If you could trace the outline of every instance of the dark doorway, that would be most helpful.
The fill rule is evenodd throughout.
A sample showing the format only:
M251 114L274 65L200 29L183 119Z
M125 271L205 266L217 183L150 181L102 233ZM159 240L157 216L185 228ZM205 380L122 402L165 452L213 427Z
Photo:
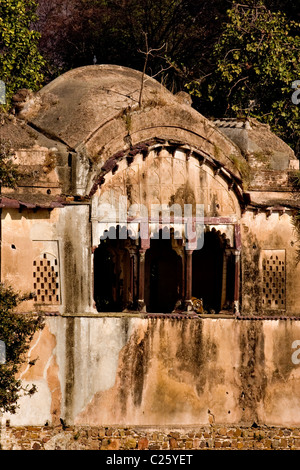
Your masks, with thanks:
M94 253L94 299L97 311L102 312L119 312L124 310L129 305L131 281L131 262L129 252L126 245L128 245L128 239L120 239L118 230L116 236L109 238L103 239Z
M192 295L197 298L202 299L204 308L209 313L215 311L216 313L220 311L221 307L223 280L224 242L221 236L214 230L213 231L205 233L204 240L204 244L202 249L193 252L193 272Z
M116 284L115 265L112 252L109 248L106 240L94 251L94 300L96 305L97 311L102 312L115 311L116 305L114 293Z
M160 239L151 239L150 246L146 253L145 268L145 300L147 312L154 313L169 313L173 311L177 301L181 298L182 286L182 262L181 258L172 248L172 244L170 239Z

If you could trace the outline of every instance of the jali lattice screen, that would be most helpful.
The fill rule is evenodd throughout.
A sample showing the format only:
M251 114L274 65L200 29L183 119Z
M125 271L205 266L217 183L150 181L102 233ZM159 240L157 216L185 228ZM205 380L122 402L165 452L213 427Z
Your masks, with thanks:
M286 255L285 250L262 250L261 257L262 281L262 308L270 310L286 310Z
M60 303L60 293L59 278L58 263L57 259L53 254L45 253L33 261L33 282L34 290L36 294L35 301L38 303L51 305Z

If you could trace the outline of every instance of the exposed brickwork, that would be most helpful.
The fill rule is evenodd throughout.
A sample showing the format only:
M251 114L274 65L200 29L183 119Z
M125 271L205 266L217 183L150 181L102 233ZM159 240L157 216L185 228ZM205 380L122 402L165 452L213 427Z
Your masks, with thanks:
M6 426L1 429L1 450L8 450L148 450L203 450L207 449L234 450L250 449L257 450L300 450L300 428L262 427L224 426L206 426L190 428L181 428L175 429L139 427L80 427L72 426L64 428L60 426L54 427L49 426L39 427L34 426L20 427L14 427Z
M269 190L271 189L278 190L278 187L283 187L287 188L290 186L289 173L285 171L265 170L260 169L258 170L253 170L253 179L251 183L251 187L262 190Z

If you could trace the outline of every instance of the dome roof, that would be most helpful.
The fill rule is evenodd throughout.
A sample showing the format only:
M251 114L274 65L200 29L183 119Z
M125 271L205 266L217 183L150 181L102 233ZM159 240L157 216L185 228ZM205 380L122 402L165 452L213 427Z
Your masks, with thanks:
M156 80L135 70L126 67L113 65L93 65L74 69L63 74L47 85L34 95L28 98L18 115L27 122L39 135L39 141L46 138L51 141L51 145L62 144L70 151L82 156L86 157L86 171L92 163L91 178L98 174L106 161L116 154L127 151L141 143L157 139L166 142L177 142L200 151L206 156L211 157L240 179L240 172L232 159L232 155L241 156L238 147L209 120L191 107L191 97L184 92L174 95ZM142 89L142 103L139 102Z
M229 188L236 187L240 198L242 191L250 190L256 176L259 185L261 180L261 171L279 171L300 168L291 149L267 129L253 124L226 120L210 121L191 106L191 97L183 92L174 95L154 79L130 68L113 65L94 65L74 69L63 74L34 94L28 90L22 90L14 97L15 113L1 129L1 135L6 132L14 148L28 149L21 157L27 165L39 165L43 171L55 156L57 167L51 177L67 193L83 196L92 194L107 173L115 171L119 163L126 159L129 166L136 155L149 153L153 148L168 148L173 156L175 148L185 153L187 163L191 155L196 155L200 165L207 164L216 176L221 174ZM43 184L55 184L47 177ZM272 172L271 180L277 182ZM30 147L36 152L29 152Z
M139 98L142 82L142 73L125 67L112 65L95 65L74 69L60 76L40 90L35 99L35 106L30 108L27 118L31 124L43 133L56 138L73 148L85 141L103 125L117 116L129 107L133 108L139 104ZM155 80L146 75L143 86L143 101L151 100L157 93L162 94L166 100L174 100L174 96L163 87Z

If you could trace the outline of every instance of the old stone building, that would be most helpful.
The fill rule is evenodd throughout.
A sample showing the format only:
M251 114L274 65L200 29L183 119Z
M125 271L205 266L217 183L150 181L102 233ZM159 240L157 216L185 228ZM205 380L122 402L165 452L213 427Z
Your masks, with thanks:
M187 94L173 95L152 78L125 67L99 65L70 70L34 95L22 92L15 99L15 114L0 125L1 139L10 142L23 176L16 190L1 189L1 281L25 292L33 292L33 299L21 305L22 312L42 311L47 325L33 340L29 357L38 359L34 367L21 369L20 375L25 384L34 382L39 390L34 396L20 399L20 410L16 415L4 416L12 425L33 426L55 425L62 420L69 425L94 426L114 425L127 426L193 426L219 423L225 426L258 423L288 427L300 425L300 367L297 360L295 341L300 340L300 268L298 261L299 239L296 218L300 205L299 194L293 186L293 175L299 168L299 162L291 149L265 126L253 120L209 120L194 110ZM196 227L201 231L195 244Z

